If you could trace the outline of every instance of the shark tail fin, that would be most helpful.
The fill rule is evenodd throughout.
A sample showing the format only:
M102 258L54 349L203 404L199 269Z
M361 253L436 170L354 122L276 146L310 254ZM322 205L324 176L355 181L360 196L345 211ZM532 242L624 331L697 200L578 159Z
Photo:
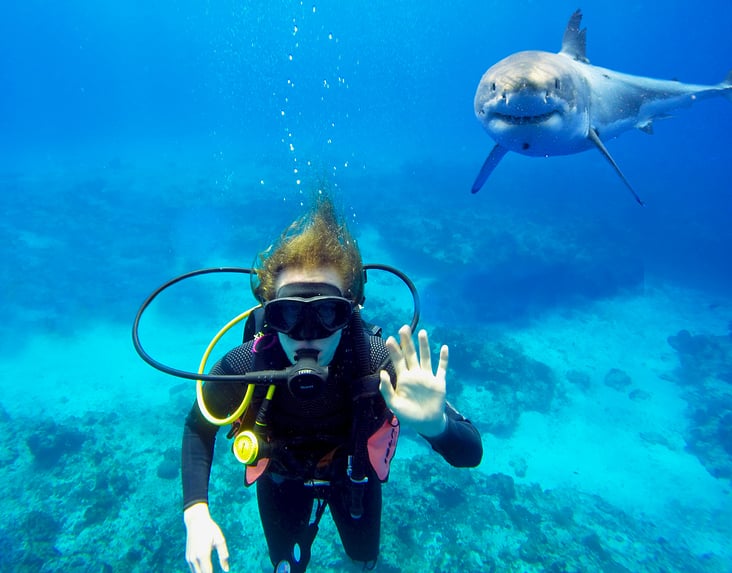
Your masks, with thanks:
M730 70L722 84L725 90L725 97L731 101L732 101L732 70Z

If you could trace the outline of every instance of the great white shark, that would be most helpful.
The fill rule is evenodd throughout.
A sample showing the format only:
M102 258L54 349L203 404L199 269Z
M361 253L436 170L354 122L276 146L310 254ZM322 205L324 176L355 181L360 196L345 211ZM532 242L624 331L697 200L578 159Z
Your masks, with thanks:
M572 154L594 148L598 149L610 163L639 203L643 203L603 143L633 128L652 134L653 120L669 117L669 112L705 98L723 95L732 100L732 71L722 83L714 85L697 85L630 75L591 65L586 56L586 28L580 29L582 14L578 9L570 18L564 35L560 52L530 51L517 52L496 63L485 72L475 93L474 108L476 116L496 144L485 161L472 187L472 193L478 192L502 158L510 151L532 156L551 156Z

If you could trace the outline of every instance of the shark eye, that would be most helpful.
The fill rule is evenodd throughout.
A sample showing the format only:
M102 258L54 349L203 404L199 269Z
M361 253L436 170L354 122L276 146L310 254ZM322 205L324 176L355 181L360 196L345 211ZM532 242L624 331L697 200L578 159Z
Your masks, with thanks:
M555 79L555 89L558 90L560 89L561 85L559 78Z
M494 81L491 85L491 87L492 91L496 91L496 85Z

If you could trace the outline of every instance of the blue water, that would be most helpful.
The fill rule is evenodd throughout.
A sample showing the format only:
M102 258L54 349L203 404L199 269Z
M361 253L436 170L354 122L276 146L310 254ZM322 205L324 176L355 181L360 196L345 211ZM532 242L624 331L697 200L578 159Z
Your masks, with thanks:
M196 267L249 264L304 207L319 184L329 187L360 243L364 260L397 265L417 282L422 296L422 325L452 348L448 398L482 430L487 455L478 470L452 470L407 432L386 491L380 571L731 571L732 555L724 542L732 532L732 337L732 193L732 104L723 98L706 100L656 123L654 136L634 130L606 145L647 205L641 209L600 154L593 151L553 159L507 155L478 195L469 188L493 143L475 119L471 102L480 77L489 66L519 49L559 50L566 21L577 6L567 2L340 2L40 2L31 0L4 7L0 28L0 250L3 259L0 338L5 367L0 459L3 571L185 571L183 530L176 459L183 419L193 400L192 385L148 369L133 352L128 331L140 303L160 282ZM701 84L718 84L732 67L731 4L591 3L582 6L591 63L627 73ZM174 290L153 310L143 333L156 355L191 370L216 329L253 303L245 278L207 278ZM265 545L250 492L242 488L241 471L222 446L212 480L212 508L227 534L234 570L265 571ZM392 334L409 316L409 302L398 285L374 276L367 288L366 314ZM333 527L325 525L314 547L313 571L343 571L345 560Z

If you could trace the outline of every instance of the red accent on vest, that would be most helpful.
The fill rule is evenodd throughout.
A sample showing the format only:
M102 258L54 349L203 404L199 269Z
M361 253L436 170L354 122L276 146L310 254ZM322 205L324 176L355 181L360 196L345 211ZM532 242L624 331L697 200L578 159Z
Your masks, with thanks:
M380 428L373 434L369 438L367 443L369 459L372 467L381 481L385 481L389 475L390 463L395 454L400 430L399 422L396 416L392 414L391 418L386 420Z
M246 466L245 477L245 485L248 487L255 483L258 478L262 475L268 466L271 458L263 458L258 461L256 465L250 465Z

